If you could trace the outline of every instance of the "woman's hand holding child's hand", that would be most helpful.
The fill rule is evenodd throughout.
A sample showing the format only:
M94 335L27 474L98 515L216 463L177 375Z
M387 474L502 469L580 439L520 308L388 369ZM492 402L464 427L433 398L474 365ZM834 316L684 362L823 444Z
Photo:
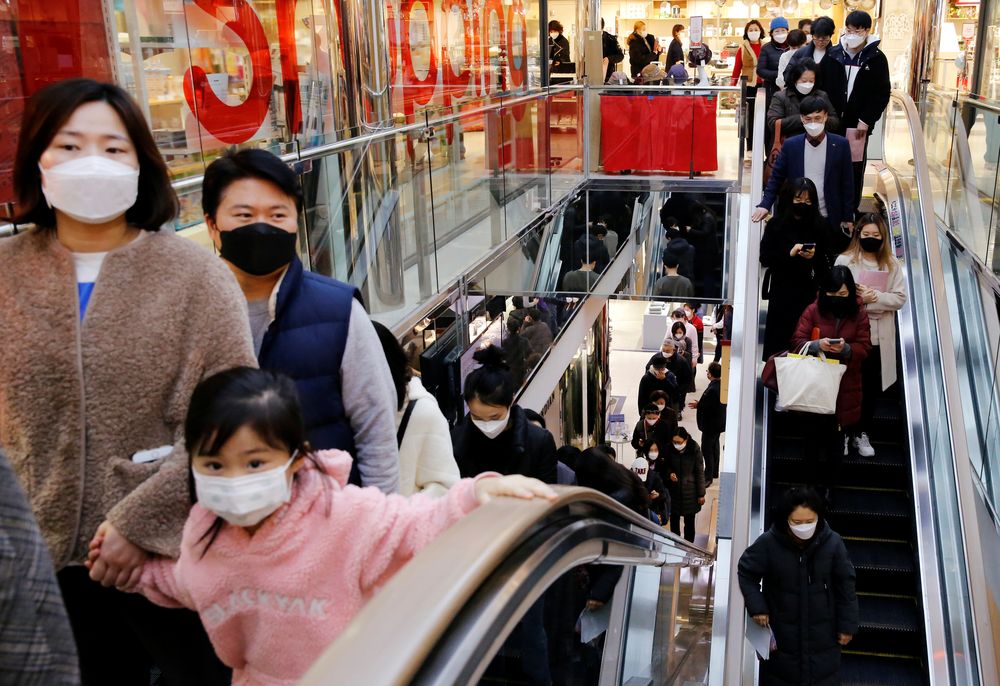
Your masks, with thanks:
M126 539L110 522L105 521L98 529L92 540L85 565L90 571L90 578L107 587L114 586L122 590L131 590L138 582L141 575L142 567L148 556L146 552Z
M518 475L510 475L506 476L481 478L475 484L475 494L480 504L485 504L495 497L504 496L526 499L541 498L552 500L556 499L557 495L551 487L536 479Z

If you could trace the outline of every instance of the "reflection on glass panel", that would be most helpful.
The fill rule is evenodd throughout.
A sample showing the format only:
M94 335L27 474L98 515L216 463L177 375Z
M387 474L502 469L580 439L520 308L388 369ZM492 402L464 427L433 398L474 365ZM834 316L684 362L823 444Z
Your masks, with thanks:
M549 124L539 134L545 144L539 144L539 149L547 151L549 167L551 174L551 201L556 202L570 192L583 180L584 161L584 93L577 91L561 91L557 89L547 99L541 121Z

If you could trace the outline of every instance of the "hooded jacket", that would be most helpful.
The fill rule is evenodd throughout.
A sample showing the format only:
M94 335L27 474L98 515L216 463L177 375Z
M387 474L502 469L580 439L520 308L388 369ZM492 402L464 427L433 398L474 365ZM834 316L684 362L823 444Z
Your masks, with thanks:
M828 91L840 115L841 125L845 128L856 128L859 120L865 122L871 130L881 117L889 103L892 85L887 58L879 48L880 38L870 35L866 44L853 59L840 44L831 47L824 61L830 58L841 65L845 75L838 92Z
M50 229L38 229L0 241L0 328L5 338L0 350L0 440L28 496L57 568L86 556L90 539L106 518L131 542L155 554L176 554L188 509L188 458L183 446L183 425L192 391L203 378L236 366L256 366L244 297L226 264L206 250L168 230L142 233L133 241L107 254L81 322L73 257ZM157 460L135 462L135 453L172 445L174 450Z
M550 484L557 483L556 450L555 442L550 432L528 422L523 409L515 404L510 408L508 427L494 439L487 438L472 422L468 414L452 430L452 439L455 457L462 477L470 477L489 471L505 474L519 474L535 478Z
M685 515L694 514L700 511L702 506L697 500L704 498L706 492L703 454L700 447L694 440L689 438L683 451L678 451L671 441L663 451L659 461L660 473L670 493L672 513ZM669 478L671 474L676 474L678 479L676 482Z
M345 628L369 598L423 547L465 514L479 506L472 479L459 482L444 498L388 496L375 489L347 485L352 458L343 451L322 451L314 454L317 465L308 459L294 477L291 501L274 512L252 536L242 527L225 524L207 550L202 538L217 516L195 503L185 526L179 560L157 558L144 565L138 591L154 602L165 607L185 607L198 612L218 657L234 671L233 686L292 686Z
M855 573L842 538L821 520L813 538L803 547L793 540L784 523L776 523L745 550L738 563L738 581L750 616L767 614L777 647L768 661L761 662L761 684L765 686L838 686L841 650L838 640L838 633L855 635L858 629L859 611L855 588Z
M398 430L408 403L415 402L399 449L400 494L407 496L417 492L423 492L433 496L441 496L461 478L454 457L448 424L438 405L436 398L423 387L419 378L413 376L407 384L407 390L403 408L396 413L396 425Z

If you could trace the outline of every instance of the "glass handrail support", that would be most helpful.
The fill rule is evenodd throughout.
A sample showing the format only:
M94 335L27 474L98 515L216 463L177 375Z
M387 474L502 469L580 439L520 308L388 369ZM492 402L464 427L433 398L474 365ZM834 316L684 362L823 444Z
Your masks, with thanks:
M605 496L580 488L559 488L557 501L523 501L501 498L482 506L456 523L422 551L386 584L315 664L300 683L305 686L336 683L395 684L474 684L515 625L548 587L566 571L580 565L598 563L633 566L704 566L713 563L711 554L667 532ZM392 646L376 659L364 648L375 645Z

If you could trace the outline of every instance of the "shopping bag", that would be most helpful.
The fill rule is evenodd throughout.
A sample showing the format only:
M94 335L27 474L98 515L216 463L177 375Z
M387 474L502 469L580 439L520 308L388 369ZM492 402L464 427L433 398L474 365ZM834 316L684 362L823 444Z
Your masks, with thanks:
M778 411L797 411L825 415L835 414L841 379L846 371L846 367L835 360L828 360L822 352L818 357L806 354L810 343L806 343L797 354L790 353L783 357L775 358L774 363L778 387L778 395L775 406Z

